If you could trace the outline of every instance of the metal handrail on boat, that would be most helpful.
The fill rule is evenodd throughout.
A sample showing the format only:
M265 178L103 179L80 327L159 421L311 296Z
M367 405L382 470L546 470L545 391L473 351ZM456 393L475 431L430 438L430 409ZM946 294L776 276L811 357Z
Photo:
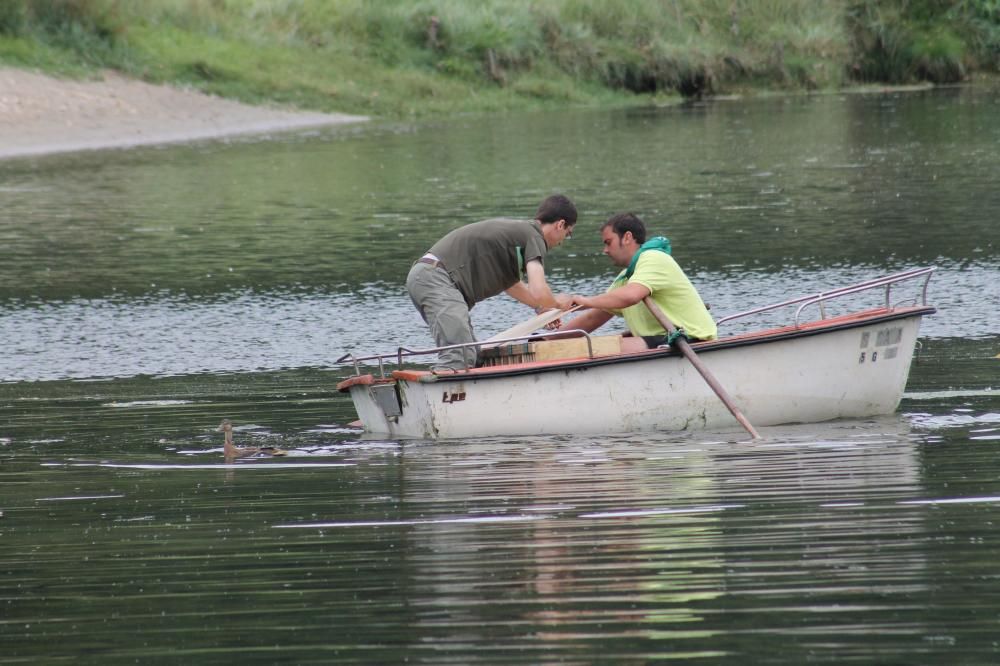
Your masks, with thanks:
M356 374L361 375L360 363L377 359L380 378L385 378L384 360L394 357L398 366L402 366L404 357L436 354L444 350L455 349L475 348L477 355L483 347L494 347L505 343L536 340L537 339L550 339L554 337L577 337L582 335L586 339L588 358L594 358L592 335L582 329L569 329L567 330L532 334L507 338L492 339L488 341L477 341L424 349L411 349L401 346L394 352L359 357L355 357L353 353L346 354L335 361L336 364L351 362L354 366ZM467 357L463 352L463 359L468 370L469 366Z
M926 306L929 280L936 269L932 266L902 272L817 294L812 294L722 317L715 322L719 325L738 319L798 304L794 317L794 326L798 327L802 310L811 305L819 305L821 320L826 318L825 304L829 300L881 287L885 287L885 306L888 311L894 308L891 302L891 288L898 283L924 277L920 298ZM399 346L395 352L356 357L351 352L335 360L336 365L351 362L357 374L361 374L360 363L368 361L377 361L381 378L385 378L385 362L394 356L398 367L402 366L404 357L436 354L444 350L462 348L475 348L477 355L482 348L505 343L562 337L584 336L587 342L588 358L594 358L592 335L581 329L541 333L486 341L478 341L425 349L411 349ZM470 369L468 359L463 353L466 369Z
M798 304L794 318L794 326L799 327L799 320L802 310L811 305L819 304L821 320L826 318L825 305L827 301L844 296L883 287L885 288L885 307L890 310L893 308L891 301L891 289L893 285L924 276L924 282L921 292L922 303L926 306L928 284L935 267L925 267L902 272L817 294L808 295L734 314L723 317L716 321L717 326L733 320Z

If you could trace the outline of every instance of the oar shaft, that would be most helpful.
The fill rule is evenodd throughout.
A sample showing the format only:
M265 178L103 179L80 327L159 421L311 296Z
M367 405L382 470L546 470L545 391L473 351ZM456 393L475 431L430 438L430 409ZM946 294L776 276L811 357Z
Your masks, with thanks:
M752 425L735 404L727 392L708 369L683 337L679 337L673 343L702 376L710 387L736 419L754 439L760 439L760 436ZM643 302L652 314L668 333L673 334L676 328L658 305L653 301L651 296L647 296Z

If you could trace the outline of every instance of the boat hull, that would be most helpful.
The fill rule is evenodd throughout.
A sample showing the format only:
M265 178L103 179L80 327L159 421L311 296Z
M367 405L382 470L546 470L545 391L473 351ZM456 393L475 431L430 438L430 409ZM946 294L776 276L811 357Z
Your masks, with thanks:
M592 434L651 431L678 431L738 427L734 418L695 369L682 355L670 350L652 350L644 353L479 369L447 375L413 371L394 372L393 378L346 384L366 431L397 437L454 438L548 434ZM865 313L693 345L702 360L754 426L817 422L843 417L864 417L892 413L898 406L905 387L922 316L934 310L925 306Z

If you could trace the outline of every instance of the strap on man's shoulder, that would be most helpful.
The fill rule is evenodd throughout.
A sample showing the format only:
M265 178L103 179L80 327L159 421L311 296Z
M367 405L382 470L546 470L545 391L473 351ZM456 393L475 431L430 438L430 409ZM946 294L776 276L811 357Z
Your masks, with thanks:
M661 251L669 255L671 252L671 245L669 239L663 236L659 236L648 240L642 244L633 257L623 276L625 280L629 279L634 272L638 261L642 253L648 250L656 250Z

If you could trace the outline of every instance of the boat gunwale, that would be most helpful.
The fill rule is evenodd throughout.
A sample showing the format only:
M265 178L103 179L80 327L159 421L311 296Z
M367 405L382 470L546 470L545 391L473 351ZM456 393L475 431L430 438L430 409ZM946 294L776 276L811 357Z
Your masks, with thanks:
M874 312L894 313L901 307L911 312L923 308L928 315L937 311L926 303L929 283L936 267L923 267L885 276L825 292L803 296L724 317L717 322L721 323L798 304L792 325L698 343L694 343L691 347L713 352L723 342L726 349L744 338L754 343L771 339L777 332L791 331L799 335L803 329L814 327L833 330L829 323L863 317ZM827 319L824 306L827 301L879 288L885 287L885 303L884 307ZM390 372L390 377L414 381L435 382L444 373L403 369L403 356L426 354L456 348L480 347L485 343L471 342L423 350L410 350L399 346L395 355L398 369ZM630 360L673 355L669 349L666 353L641 351L632 354L597 357L593 352L591 333L580 329L559 332L555 334L578 334L586 337L589 355L578 359L584 366L601 365L609 358ZM895 284L924 277L921 302L918 306L915 297L913 306L891 305L891 289ZM360 358L348 353L337 359L337 364L351 360L355 367L355 377L368 377L361 371L360 362L378 360L379 380L393 381L385 376L385 362L393 355L377 354ZM486 376L498 372L524 373L505 370L511 366L492 366L488 369L474 368L452 371L456 376ZM545 370L551 367L567 367L574 359L517 364L518 370ZM804 308L816 304L820 306L820 319L800 324L799 318ZM525 341L548 338L547 333L492 341L497 342ZM337 389L344 390L350 386L346 380L339 385Z
M882 308L843 315L833 318L816 320L802 324L739 334L719 339L692 343L691 348L701 355L719 351L808 337L902 319L934 314L937 310L934 306L920 305L888 309ZM666 347L631 353L589 358L585 357L485 367L445 373L426 370L401 369L390 372L393 380L423 383L449 383L497 379L545 373L562 370L577 370L603 366L682 356L679 350Z

